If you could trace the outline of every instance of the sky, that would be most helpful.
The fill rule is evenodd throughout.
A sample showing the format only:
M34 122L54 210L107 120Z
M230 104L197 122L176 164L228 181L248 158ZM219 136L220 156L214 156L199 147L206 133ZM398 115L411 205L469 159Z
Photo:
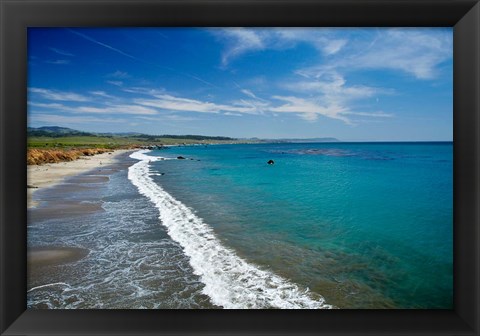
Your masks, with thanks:
M453 141L453 32L451 28L249 28L28 28L28 123L30 127L61 126L89 132L139 132L149 134L193 134L242 138L306 138L333 137L345 141Z

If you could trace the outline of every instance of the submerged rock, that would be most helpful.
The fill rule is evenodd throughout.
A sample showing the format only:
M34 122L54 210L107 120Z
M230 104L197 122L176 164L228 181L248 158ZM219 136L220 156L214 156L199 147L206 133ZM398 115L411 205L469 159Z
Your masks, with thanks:
M181 159L182 160L186 158L182 156L178 156L177 159Z

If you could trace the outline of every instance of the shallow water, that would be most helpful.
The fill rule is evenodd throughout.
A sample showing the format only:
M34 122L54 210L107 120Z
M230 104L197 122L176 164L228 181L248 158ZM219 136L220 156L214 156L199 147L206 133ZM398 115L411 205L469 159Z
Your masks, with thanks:
M233 249L237 255L252 263L325 297L326 302L342 308L451 308L453 269L452 244L453 220L452 143L413 143L357 144L336 143L332 144L279 144L176 147L147 154L174 158L180 155L195 160L172 160L151 162L152 179L174 198L192 209L194 213L212 228L223 245ZM265 164L270 159L275 161L274 165Z
M86 178L98 182L97 176L105 176L103 172L90 172L79 178L68 179L67 183L35 192L34 197L42 200L38 209L31 210L29 214L28 237L28 247L62 246L86 248L89 252L86 257L76 262L29 269L27 303L29 308L40 309L81 309L102 308L106 309L171 308L214 308L207 296L201 293L203 285L193 273L187 257L183 253L181 247L170 238L163 227L158 222L155 207L138 193L136 189L127 179L127 168L135 162L129 159L121 170L108 174L108 183L85 183ZM101 204L103 211L86 212L82 217L75 210L84 203ZM72 214L68 205L72 202L76 204ZM62 210L61 215L56 214L59 206ZM36 212L41 212L44 216L36 216ZM79 181L82 188L77 188Z
M37 288L28 293L28 307L36 308L328 308L332 305L339 308L451 308L453 271L452 242L453 220L452 143L367 144L326 143L320 144L279 144L172 147L126 158L116 169L91 172L53 188L38 191L33 195L42 201L38 209L29 212L28 246L70 246L89 249L87 257L73 263L54 265L30 272L29 288ZM67 210L55 215L51 208L64 206ZM79 214L79 204L85 206L85 214ZM275 161L274 165L265 164L270 159ZM181 155L188 160L173 159ZM174 160L157 160L160 156Z

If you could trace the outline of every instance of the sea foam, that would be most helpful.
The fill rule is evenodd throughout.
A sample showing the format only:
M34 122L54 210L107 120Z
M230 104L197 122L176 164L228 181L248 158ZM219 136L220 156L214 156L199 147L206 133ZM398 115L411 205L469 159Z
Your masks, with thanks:
M159 218L173 240L179 243L188 257L195 274L199 276L204 285L203 293L209 296L213 304L229 309L250 309L271 308L294 309L330 309L335 307L325 303L324 298L307 290L303 290L297 285L267 270L263 270L239 257L234 251L222 245L210 226L205 223L188 207L174 198L153 180L150 175L149 163L161 158L146 155L150 150L140 150L129 156L140 161L129 167L128 177L141 193L153 202L159 211Z

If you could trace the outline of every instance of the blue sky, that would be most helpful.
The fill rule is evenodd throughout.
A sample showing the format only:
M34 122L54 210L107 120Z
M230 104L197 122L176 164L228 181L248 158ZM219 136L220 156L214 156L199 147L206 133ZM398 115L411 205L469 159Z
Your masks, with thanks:
M453 34L450 28L140 28L29 28L28 33L28 104L29 126L58 125L91 132L139 132L151 134L195 134L240 137L289 138L334 137L346 141L393 141L452 140L453 101L452 44Z

